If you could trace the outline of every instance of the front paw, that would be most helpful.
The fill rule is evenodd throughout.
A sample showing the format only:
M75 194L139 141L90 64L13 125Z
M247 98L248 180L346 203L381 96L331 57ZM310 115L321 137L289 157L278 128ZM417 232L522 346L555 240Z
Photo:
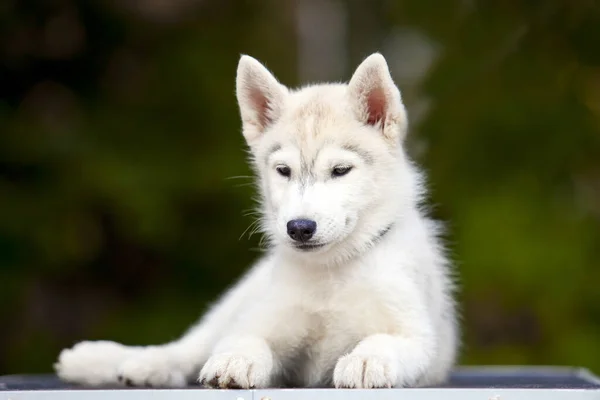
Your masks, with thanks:
M390 388L394 386L396 381L397 372L396 368L391 359L380 355L358 354L350 354L344 356L339 359L334 370L334 384L336 388Z
M266 355L247 355L228 353L221 353L213 356L209 359L201 370L199 380L202 385L213 388L245 389L256 388L267 388L270 382L273 365L271 357Z
M117 373L117 368L126 358L131 356L134 352L133 350L115 342L107 341L85 341L77 344L71 348L63 350L59 355L58 360L54 365L57 374L63 381L74 383L94 386L105 385L114 385L118 384Z
M173 358L173 355L164 349L160 348L147 348L137 354L127 359L119 366L118 371L117 378L121 384L128 386L172 387L173 388L187 386L186 377L184 373Z

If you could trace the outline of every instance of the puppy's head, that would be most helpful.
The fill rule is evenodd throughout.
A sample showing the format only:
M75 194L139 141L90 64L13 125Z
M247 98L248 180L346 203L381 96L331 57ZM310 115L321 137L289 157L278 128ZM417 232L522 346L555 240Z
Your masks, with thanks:
M344 259L369 246L391 226L401 212L404 200L411 202L415 185L402 149L402 142L407 129L407 118L400 94L390 75L385 59L379 54L373 54L361 63L348 84L331 84L315 85L296 90L287 89L258 61L248 56L242 56L238 65L236 90L243 126L243 134L249 146L254 167L257 171L262 198L263 228L273 245L283 246L301 257L316 257L327 262Z

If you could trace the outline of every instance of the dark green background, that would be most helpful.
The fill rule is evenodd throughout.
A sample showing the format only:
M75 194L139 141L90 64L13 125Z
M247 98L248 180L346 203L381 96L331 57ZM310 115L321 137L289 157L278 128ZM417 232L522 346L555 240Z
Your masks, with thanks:
M173 339L200 315L205 306L258 256L259 235L238 239L253 218L243 214L253 207L251 179L227 179L249 174L234 93L235 70L240 53L251 54L267 64L286 85L301 84L295 16L297 1L138 0L129 2L93 0L2 1L0 13L0 374L49 371L60 349L82 339L111 339L133 344L157 343ZM344 81L364 56L382 48L387 57L395 48L382 46L388 36L399 29L413 29L435 44L438 54L422 82L401 88L410 111L425 97L430 102L427 114L411 128L411 153L428 170L435 216L449 222L448 242L461 279L461 301L465 344L461 362L469 364L573 364L600 370L600 4L596 1L475 1L392 0L388 1L341 1L347 12L345 46ZM409 63L412 53L394 55Z

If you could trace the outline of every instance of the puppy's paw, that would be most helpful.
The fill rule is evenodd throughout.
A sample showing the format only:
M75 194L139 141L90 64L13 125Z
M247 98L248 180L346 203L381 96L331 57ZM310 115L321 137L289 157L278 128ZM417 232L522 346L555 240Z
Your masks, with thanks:
M93 386L108 385L118 385L118 366L127 358L134 354L135 350L114 342L108 341L85 341L77 344L69 349L64 349L59 355L58 360L54 365L55 370L59 378L67 382Z
M358 354L351 353L344 356L339 359L334 370L334 384L336 388L390 388L395 385L397 374L397 370L391 359L380 355Z
M128 358L120 364L118 369L117 378L120 383L129 386L173 387L183 387L187 385L185 373L177 366L172 354L166 350L160 347L158 348L147 348Z
M271 379L272 367L273 363L270 355L247 355L228 353L222 353L213 356L209 359L201 370L199 380L202 385L213 388L247 389L254 388L263 388L268 387Z

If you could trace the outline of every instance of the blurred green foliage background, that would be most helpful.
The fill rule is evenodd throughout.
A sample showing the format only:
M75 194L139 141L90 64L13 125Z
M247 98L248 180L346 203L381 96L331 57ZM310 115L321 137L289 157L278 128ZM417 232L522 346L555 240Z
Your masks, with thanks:
M383 52L403 93L412 121L410 152L428 171L435 216L448 222L448 241L460 278L465 347L462 364L572 364L600 370L600 2L592 0L501 1L217 0L3 0L0 11L0 373L49 372L60 349L82 339L110 339L132 344L160 343L176 338L228 284L241 274L258 255L258 236L238 238L253 219L243 213L253 207L251 179L228 179L249 174L234 93L234 79L239 55L244 52L262 60L284 84L292 86L316 80L347 80L360 61L374 50Z

